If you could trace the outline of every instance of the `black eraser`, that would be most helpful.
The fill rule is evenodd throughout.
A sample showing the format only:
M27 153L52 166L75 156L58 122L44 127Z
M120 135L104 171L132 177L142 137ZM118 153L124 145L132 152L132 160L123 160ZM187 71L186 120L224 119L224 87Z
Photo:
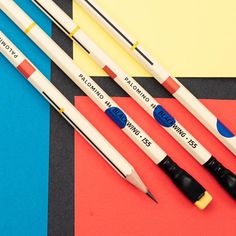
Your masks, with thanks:
M167 156L162 161L159 165L172 180L174 183L184 194L191 202L195 203L201 199L204 195L206 191L206 189L196 180L188 173L177 165L171 158Z
M235 199L236 199L236 175L231 171L222 165L216 158L212 156L204 165L204 166L216 179L225 190Z

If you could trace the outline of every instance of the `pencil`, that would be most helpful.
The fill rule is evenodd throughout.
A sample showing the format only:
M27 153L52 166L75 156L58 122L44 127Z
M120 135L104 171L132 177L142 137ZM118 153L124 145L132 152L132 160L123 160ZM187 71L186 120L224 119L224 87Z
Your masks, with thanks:
M234 173L227 169L197 140L171 115L138 83L118 66L111 58L102 51L76 23L52 0L32 0L43 12L49 16L52 21L76 43L83 48L88 55L118 84L155 120L179 143L202 165L207 168L210 172L218 181L228 193L236 199L236 177ZM228 173L222 176L221 171L223 170ZM222 168L215 168L217 164ZM232 184L233 179L235 184ZM231 181L227 180L231 179Z
M70 79L88 95L99 107L102 111L108 115L114 123L138 145L154 163L163 169L173 182L184 194L192 202L201 209L203 209L211 202L212 198L202 185L197 182L193 177L175 163L148 134L133 121L97 84L79 68L76 64L52 39L13 1L9 0L1 0L0 5L2 9L35 43L58 65Z
M147 188L131 164L108 142L82 115L64 96L21 52L0 30L0 51L19 72L26 78L28 82L32 84L38 91L60 114L70 125L88 141L91 145L121 177L149 196L156 202L155 198Z
M139 63L144 66L149 73L153 75L156 80L166 89L191 113L216 137L236 156L236 136L205 106L182 84L175 78L168 73L161 65L148 55L140 45L139 41L133 39L105 13L99 7L93 0L76 0L76 2L101 24Z

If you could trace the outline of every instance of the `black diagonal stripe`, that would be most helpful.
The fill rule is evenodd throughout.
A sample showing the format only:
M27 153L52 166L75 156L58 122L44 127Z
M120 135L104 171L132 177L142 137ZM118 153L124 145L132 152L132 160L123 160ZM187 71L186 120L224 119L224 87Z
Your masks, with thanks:
M53 19L56 24L68 34L72 33L70 32L55 18L53 16L50 12L46 11L48 10L46 9L36 0L34 0L35 4L36 4L52 19ZM73 36L72 35L73 40L77 42L89 55L90 53L90 51L83 45Z
M74 41L80 45L89 55L90 53L90 51L82 44L73 36L74 37L72 37Z
M81 130L66 114L65 112L62 112L62 114L71 124L74 128L78 130L91 145L106 159L125 179L126 177L126 176L112 161L108 158L104 152L100 150L98 146ZM58 112L61 108L47 95L44 91L43 93L47 99L48 99L50 103L54 105L57 108Z
M74 236L74 131L69 123L64 121L55 109L51 109L50 114L50 162L49 185L49 195L48 218L48 235L51 236L59 235ZM51 81L73 104L73 98L66 92L70 86L70 82L66 76L62 73L54 63L52 63L51 70ZM66 51L68 55L73 56L73 49L72 42L56 25L52 25L52 38ZM59 5L69 16L72 16L72 1L55 0L55 3Z
M146 60L149 64L154 65L154 63L141 51L138 47L134 49Z
M132 46L135 44L131 42L117 27L102 14L94 5L87 0L84 1L98 14L102 17L102 19L106 21L120 36L130 44L130 46ZM154 64L140 49L136 48L135 49L149 64L154 65Z
M70 34L70 32L59 22L51 15L51 13L46 10L37 0L33 0L35 3L37 5L50 17L54 20L55 20L55 21L66 33Z
M202 77L196 78L191 77L187 78L180 78L176 78L187 88L199 99L211 99L232 100L236 99L236 78L204 78ZM171 94L157 82L154 78L140 77L133 78L146 90L155 98L173 98ZM123 97L128 96L124 90L116 84L114 80L108 77L93 77L94 81L107 92L110 96L119 97ZM70 88L71 92L71 97L73 93L75 95L84 96L84 93L79 91L73 84Z
M97 12L97 14L99 14L102 18L104 20L120 35L121 36L131 45L129 46L133 46L133 44L120 30L105 17L100 11L87 0L84 1L93 9L93 10Z
M60 108L48 95L44 92L43 91L43 95L48 99L50 103L54 105L56 109L60 110Z
M78 130L91 145L104 157L125 179L126 177L126 176L112 161L108 158L104 152L100 150L96 144L79 128L63 111L62 115L70 122L72 126Z

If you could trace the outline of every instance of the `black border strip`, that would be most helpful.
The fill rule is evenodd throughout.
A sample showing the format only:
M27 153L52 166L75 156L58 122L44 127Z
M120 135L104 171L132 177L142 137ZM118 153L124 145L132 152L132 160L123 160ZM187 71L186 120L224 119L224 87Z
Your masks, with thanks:
M48 219L48 235L51 236L59 235L74 236L74 131L70 124L64 120L58 112L53 108L51 108L50 115L50 162L49 185L49 196ZM74 102L73 96L66 92L70 86L70 81L57 67L54 63L52 63L51 70L51 81L73 104ZM52 37L72 58L73 52L72 42L57 26L53 25L52 32ZM72 16L72 1L55 0L55 3L59 5L68 15Z
M236 99L236 78L203 78L192 77L188 78L176 78L187 88L199 99L209 99L232 100ZM173 96L153 78L141 77L134 77L137 82L154 97L159 98L173 98ZM107 77L92 77L98 85L102 87L110 96L128 96L125 91L120 88L119 85L114 82L111 78ZM78 94L78 89L76 92L76 85L74 89L74 94Z

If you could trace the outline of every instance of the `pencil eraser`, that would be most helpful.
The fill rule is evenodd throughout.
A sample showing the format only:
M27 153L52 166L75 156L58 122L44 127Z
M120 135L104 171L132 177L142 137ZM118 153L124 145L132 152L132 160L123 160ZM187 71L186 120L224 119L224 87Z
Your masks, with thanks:
M195 204L199 209L203 210L210 204L213 199L211 195L206 191L203 196L199 200L195 202Z
M206 193L206 189L195 179L188 173L183 169L176 164L171 158L167 156L159 165L172 180L173 182L186 197L194 204L196 203L201 205L204 203L199 203Z
M204 165L204 167L208 169L210 172L216 179L225 190L236 200L236 175L231 171L224 166L217 160L212 156Z

